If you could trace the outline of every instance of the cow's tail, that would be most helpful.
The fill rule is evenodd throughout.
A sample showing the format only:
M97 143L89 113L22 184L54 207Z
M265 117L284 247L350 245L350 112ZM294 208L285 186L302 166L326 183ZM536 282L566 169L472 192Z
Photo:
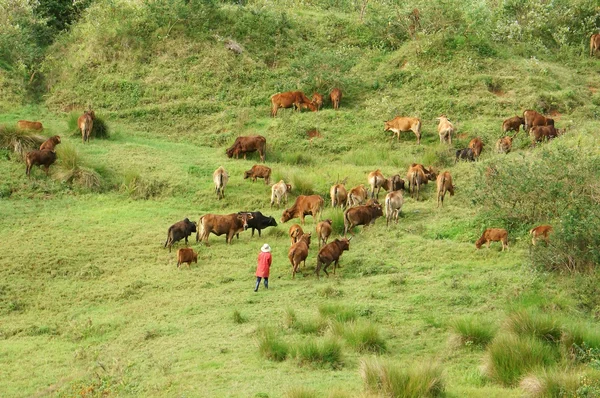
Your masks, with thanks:
M529 232L530 235L534 233L533 232L535 228L532 228Z
M421 122L419 119L417 122L416 131L417 129L418 140L420 143L421 135Z
M91 128L90 127L90 121L91 121L89 117L85 117L84 119L83 130L82 134L84 135L84 140L88 140L89 142L89 136Z
M337 204L338 194L338 188L337 183L334 188L334 198L332 200L332 207L335 207L335 204Z
M198 224L196 236L196 241L197 243L204 234L204 227L203 220L204 216L203 216L201 217L200 218Z
M167 239L164 245L164 248L166 248L168 244L172 242L172 227L170 227L168 231L168 234Z
M266 152L266 139L262 139L259 148L259 152L261 159L262 162L265 162Z
M388 196L387 195L385 200L386 212L386 218L388 222L391 216L391 198Z
M223 191L223 173L222 170L219 174L219 190Z

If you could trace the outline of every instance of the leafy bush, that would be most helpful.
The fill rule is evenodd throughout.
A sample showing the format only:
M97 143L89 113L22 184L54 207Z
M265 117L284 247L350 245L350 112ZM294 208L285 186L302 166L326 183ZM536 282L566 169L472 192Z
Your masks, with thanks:
M565 325L561 340L561 344L567 355L576 362L585 363L594 363L599 370L600 368L600 333L597 328L588 325L577 323Z
M310 339L298 344L296 348L296 355L300 364L310 364L319 367L330 367L333 369L338 369L343 366L342 349L340 343L336 340L331 339L321 340Z
M479 319L471 317L463 317L452 322L451 325L454 335L454 340L461 345L468 346L475 345L473 346L485 347L495 336L497 329L492 323Z
M360 366L360 373L366 388L372 392L391 397L413 398L438 397L443 396L445 389L445 384L442 377L442 370L439 365L431 363L415 367L403 368L388 362L377 359L371 359L367 360L362 360Z
M284 361L287 357L289 353L289 346L283 341L279 339L271 329L266 329L259 330L259 351L263 357L273 361L279 362Z

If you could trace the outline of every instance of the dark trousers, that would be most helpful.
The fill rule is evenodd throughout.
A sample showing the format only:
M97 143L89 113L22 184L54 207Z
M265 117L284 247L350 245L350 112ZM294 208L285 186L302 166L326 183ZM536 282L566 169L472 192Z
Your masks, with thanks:
M261 277L257 277L256 283L254 291L257 291L260 285L261 279L262 279ZM266 276L264 279L264 285L267 290L268 288L268 279Z

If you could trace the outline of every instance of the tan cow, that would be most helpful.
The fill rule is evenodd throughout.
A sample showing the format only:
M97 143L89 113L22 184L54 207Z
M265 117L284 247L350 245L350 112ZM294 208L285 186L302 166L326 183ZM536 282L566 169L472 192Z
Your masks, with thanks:
M590 56L594 56L596 52L600 51L600 34L592 34L590 38Z
M496 228L491 228L485 230L481 237L479 238L475 244L478 250L485 242L489 250L490 244L493 241L497 241L502 242L502 252L506 248L508 251L508 235L506 229Z
M91 134L93 127L93 121L95 118L95 114L93 110L89 110L84 112L84 114L79 117L77 123L82 135L82 142L84 143L90 140Z
M339 183L334 185L330 188L330 192L331 204L333 208L337 207L339 205L340 208L343 208L346 204L348 194L346 189L344 183Z
M513 137L507 136L504 137L499 139L496 143L496 151L499 153L504 153L508 154L511 150L512 149L512 145Z
M478 159L482 151L484 146L483 142L480 137L475 137L469 142L469 146L468 147L472 149L474 158Z
M454 126L452 124L446 116L443 115L435 119L439 121L438 128L438 132L440 139L440 143L445 143L452 144L452 136L455 132Z
M364 184L360 184L359 186L352 188L348 194L347 199L347 207L349 207L362 204L367 200L368 194Z
M319 111L321 108L323 104L323 97L321 94L317 93L313 93L312 99L312 103L316 106L316 110Z
M327 244L327 241L332 232L332 222L334 222L330 219L329 219L322 221L317 224L316 229L317 239L318 237L319 249L323 243L323 245Z
M520 127L521 125L525 125L525 119L521 117L517 116L513 117L505 120L504 121L502 125L502 132L505 134L510 131L515 131L516 134L520 131Z
M215 185L215 191L218 199L224 198L224 194L225 186L227 185L229 177L228 174L221 165L213 174L213 181Z
M390 192L386 195L384 204L386 209L386 226L389 226L389 222L393 220L396 223L398 223L398 218L402 208L404 200L402 192L398 190Z
M217 236L226 235L226 243L231 244L233 237L248 228L248 221L254 217L249 213L231 213L233 214L223 215L208 214L201 217L198 223L199 228L196 235L196 242L205 240L205 243L208 247L208 238L211 232Z
M333 88L330 94L330 99L332 103L334 110L338 110L342 97L342 91L338 88Z
M37 121L18 120L17 124L17 128L21 130L34 130L39 131L43 130L43 126L41 122Z
M181 264L187 263L188 269L190 269L192 261L193 262L197 264L197 260L198 254L191 248L180 248L177 253L177 268L180 269Z
M256 136L243 136L237 137L233 145L226 150L226 153L229 158L235 157L237 159L241 153L246 161L246 154L258 151L261 161L264 162L266 153L266 137L258 135Z
M304 232L301 226L297 224L293 224L290 228L289 230L289 234L291 241L291 245L295 244L301 237L304 233Z
M304 225L304 217L307 215L311 215L318 220L323 209L324 201L322 197L318 195L312 195L308 196L304 195L299 195L296 199L295 203L288 209L284 210L281 220L282 224L294 218L300 218L303 225Z
M288 196L288 192L291 192L292 188L291 184L286 184L283 179L278 182L271 187L272 192L271 197L270 207L272 208L274 202L277 201L277 205L279 208L282 197L284 200L284 204L287 204Z
M311 241L311 233L307 233L302 235L298 241L291 246L288 252L288 258L292 266L293 278L295 280L295 275L298 271L300 263L303 263L306 267L305 261L308 256L309 248Z
M420 144L421 134L421 123L420 119L411 117L402 117L398 116L393 119L389 121L384 121L384 132L391 131L397 136L397 140L399 141L400 132L405 132L412 131L415 135L417 139L417 144Z
M549 243L549 234L554 231L553 230L552 226L548 225L541 225L539 226L534 228L529 231L529 232L532 237L532 245L536 245L536 240L540 238L540 237L544 239L547 246Z
M554 121L552 118L548 118L533 110L525 110L523 114L524 124L524 131L529 132L532 127L537 126L550 126L550 125L554 126Z
M312 111L317 111L316 105L307 98L305 94L301 91L293 91L291 92L287 92L274 94L271 98L272 107L271 108L271 116L275 117L279 108L294 108L299 111L303 108L308 108Z
M454 196L454 188L451 175L448 171L446 171L437 176L437 206L438 208L441 202L442 207L443 203L446 192L450 192L450 196Z
M407 172L407 182L409 186L409 190L413 198L419 199L421 185L425 185L429 183L427 182L436 180L437 175L432 166L430 166L427 170L423 165L419 164L413 163L409 168Z
M368 174L368 182L371 187L371 198L378 197L381 187L386 191L393 191L397 190L404 189L404 182L399 175L395 175L390 178L385 178L379 169ZM375 194L375 189L377 191Z

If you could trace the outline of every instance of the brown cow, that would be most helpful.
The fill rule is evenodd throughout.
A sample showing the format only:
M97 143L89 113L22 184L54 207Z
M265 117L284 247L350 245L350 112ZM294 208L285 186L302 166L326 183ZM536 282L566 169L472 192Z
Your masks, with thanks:
M420 199L419 198L421 185L425 185L429 183L427 182L436 180L437 175L432 166L430 166L427 170L423 165L419 164L413 163L409 168L407 173L408 187L412 197L415 197L416 192L416 200Z
M317 224L316 228L316 232L319 244L319 249L323 243L323 245L327 244L327 241L332 232L332 222L334 222L330 219L327 219Z
M435 120L439 120L438 128L438 132L441 144L446 142L451 145L452 143L452 136L455 132L455 128L449 120L445 115L442 115Z
M389 222L393 220L398 224L398 217L404 202L402 191L393 191L387 194L385 199L386 217L386 226L389 226Z
M375 171L368 174L368 181L371 187L371 198L376 196L377 200L381 187L386 191L394 191L404 189L404 182L399 175L395 175L389 178L385 178L379 169ZM375 189L377 191L375 194Z
M225 169L221 165L213 174L213 181L215 185L215 191L218 199L224 198L224 191L225 187L228 182L229 176Z
M242 153L245 161L247 153L258 151L261 161L264 162L265 160L266 148L266 138L262 136L258 135L256 136L243 136L237 137L233 145L226 150L226 153L229 158L235 157L237 160Z
M402 117L398 116L393 119L384 122L384 132L388 131L392 131L397 137L397 141L399 141L400 132L405 132L412 131L415 135L417 139L417 144L420 144L421 134L421 123L420 119L411 117Z
M368 193L363 183L351 189L347 196L347 207L363 204L367 199Z
M291 240L291 245L295 244L301 237L304 233L302 228L299 224L295 224L290 227L289 231L289 235Z
M43 126L41 122L37 121L32 122L32 121L23 120L19 120L17 123L17 128L23 130L36 130L38 131L43 130Z
M321 108L323 104L323 97L321 94L317 93L313 93L312 99L312 103L316 106L316 110L319 111Z
M50 165L51 165L55 162L57 157L55 152L51 150L34 150L26 153L26 175L30 176L32 166L37 165L44 166L45 172L47 176L48 174Z
M339 88L335 88L331 90L330 96L331 102L333 106L334 110L338 110L342 97L342 92Z
M562 130L557 129L553 126L535 126L531 128L530 133L532 140L532 144L534 147L537 142L541 142L545 140L549 140L557 137L562 134L564 129Z
M164 247L169 247L169 252L171 252L172 245L176 242L184 238L186 246L188 245L188 238L193 232L197 232L197 227L196 223L192 222L187 218L185 219L176 223L169 227L168 232L168 236L166 241Z
M295 275L298 270L300 263L304 263L304 266L306 266L305 261L308 256L309 248L311 241L311 233L307 233L302 235L296 243L291 246L288 252L288 258L293 268L293 280L295 277Z
M180 248L177 253L177 260L178 258L177 265L178 269L180 269L181 264L186 263L188 267L188 270L191 266L192 261L193 262L197 264L197 260L198 254L191 248Z
M257 178L264 178L265 184L267 186L270 182L271 170L269 167L260 165L255 165L249 170L244 172L244 179L251 178L255 183Z
M302 107L307 108L313 111L317 111L316 105L307 98L305 94L301 91L293 91L291 92L287 92L274 94L271 98L272 107L271 110L271 116L275 117L279 108L290 108L294 107L296 110L300 111Z
M554 119L548 118L533 110L525 110L523 114L524 124L524 131L529 132L532 127L537 126L547 126L554 125Z
M344 228L345 226L344 236L346 236L349 230L352 236L353 234L352 229L357 226L362 225L365 227L374 223L377 218L383 216L382 206L376 202L366 205L362 205L350 208L344 213Z
M481 237L477 240L475 244L478 250L485 242L489 250L491 241L497 241L502 242L502 252L506 248L508 251L508 235L506 229L496 228L491 228L485 230Z
M304 225L304 219L305 215L311 215L318 220L323 209L324 201L322 197L318 195L312 195L308 196L304 195L299 195L296 199L295 203L288 209L284 210L282 215L281 222L284 223L294 218L300 218L303 225Z
M508 154L511 150L512 149L512 145L513 137L507 136L504 137L499 139L496 144L496 151L499 153L504 153Z
M348 195L344 182L333 185L330 189L331 204L333 208L339 205L342 209L346 204Z
M344 238L345 239L337 239L321 248L317 256L317 263L315 271L318 279L319 277L319 273L321 268L324 264L323 270L328 277L329 275L326 270L329 265L333 262L334 263L333 272L335 275L335 271L339 264L339 260L344 251L349 250L349 243L352 238L348 239Z
M84 112L84 114L79 117L77 123L78 127L82 134L82 142L84 143L90 140L91 134L93 127L93 121L95 118L95 114L93 110L89 110Z
M594 54L600 50L600 34L592 34L590 38L590 56L594 56Z
M40 149L41 150L50 150L54 151L56 146L57 145L61 143L61 141L60 136L56 135L56 136L51 137L41 144Z
M472 149L474 158L478 159L483 149L484 144L480 137L476 137L471 140L468 147Z
M521 117L517 116L513 117L505 120L504 121L502 125L502 131L505 135L508 131L515 131L517 134L520 130L520 126L525 124L525 119Z
M454 196L454 188L451 175L448 171L446 171L437 176L437 206L439 207L441 202L443 208L443 203L446 192L450 192L450 196Z
M220 236L224 234L226 235L226 243L231 244L233 236L247 229L249 224L246 222L254 217L249 213L231 213L233 214L223 215L208 214L201 217L198 223L199 227L196 237L196 242L204 240L208 247L208 238L210 233Z
M549 243L549 236L548 236L553 230L552 226L548 225L541 225L539 226L534 228L529 231L530 235L532 235L532 245L536 245L536 240L541 237L545 240L547 246Z

